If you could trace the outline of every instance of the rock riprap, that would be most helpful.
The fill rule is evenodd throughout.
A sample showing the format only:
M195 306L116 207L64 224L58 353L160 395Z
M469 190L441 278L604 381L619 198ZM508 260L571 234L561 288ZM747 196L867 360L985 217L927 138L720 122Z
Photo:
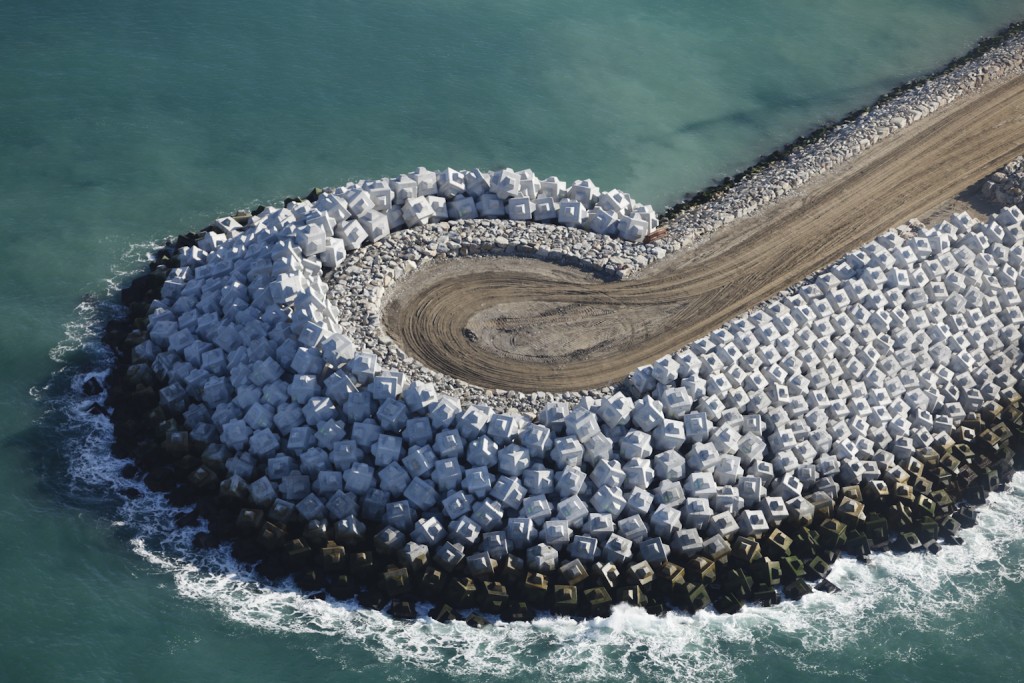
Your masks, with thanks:
M1024 278L1024 215L1014 206L983 223L961 213L931 229L884 234L796 288L675 353L637 371L602 395L548 403L535 417L464 401L402 371L385 368L377 355L356 345L329 297L325 278L343 271L349 250L386 248L391 230L452 218L452 207L509 214L532 173L461 173L421 171L392 180L352 184L273 208L226 218L157 252L150 270L122 291L129 319L111 323L107 339L122 353L108 384L119 454L133 456L151 488L170 492L172 501L196 506L182 521L208 520L204 543L232 542L235 554L274 579L292 576L300 587L412 617L416 600L431 601L438 620L475 608L521 620L541 609L582 616L605 615L616 601L665 608L738 610L745 600L769 603L833 586L824 577L841 551L863 556L874 549L932 549L973 520L973 507L1012 474L1011 437L1022 425L1019 399ZM537 181L534 205L571 205L569 223L594 229L593 214L626 239L639 239L656 225L654 215L617 191L602 194L586 182L550 191ZM448 227L466 240L480 223L461 214Z

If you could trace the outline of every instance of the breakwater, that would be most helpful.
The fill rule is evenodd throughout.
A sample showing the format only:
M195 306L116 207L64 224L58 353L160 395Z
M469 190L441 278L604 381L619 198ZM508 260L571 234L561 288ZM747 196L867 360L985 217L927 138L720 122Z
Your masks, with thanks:
M823 578L840 550L863 555L875 548L930 549L974 518L970 507L1009 476L1013 462L1007 445L1022 416L1014 405L1020 380L1024 229L1015 207L982 224L964 214L913 235L886 233L788 295L631 375L618 392L569 404L552 401L533 419L463 402L387 368L341 333L322 278L324 266L297 217L323 195L244 219L229 218L158 253L152 269L124 291L132 322L111 325L109 341L124 352L110 386L120 453L133 453L151 488L166 491L210 521L209 543L231 540L239 558L257 562L269 578L293 575L299 585L411 617L415 599L434 600L438 619L478 606L510 619L527 618L538 608L580 615L603 615L616 600L665 607L738 609L745 599L772 603L782 594L797 598Z
M124 291L130 321L111 324L107 340L123 354L109 385L120 454L133 456L148 486L194 508L180 522L209 521L200 543L232 542L235 553L273 579L293 576L300 587L412 617L416 600L432 600L439 620L479 608L512 619L530 618L536 608L583 616L605 614L617 600L646 606L654 613L668 608L738 610L745 600L767 603L835 587L823 577L842 550L864 557L871 549L934 550L973 520L972 506L1007 478L1013 465L1008 443L1019 426L1021 214L1011 207L984 224L962 214L930 230L887 233L781 298L631 375L624 384L569 401L551 400L533 417L497 404L464 404L465 397L395 370L390 357L367 349L344 319L358 304L335 306L339 283L346 299L380 302L384 287L417 263L445 254L518 254L591 267L609 277L620 277L686 244L676 239L633 247L613 236L639 242L655 226L652 212L636 206L599 221L596 236L575 229L612 206L584 182L562 188L569 212L537 215L534 197L520 215L491 188L524 181L524 172L475 173L479 192L442 192L435 173L423 170L385 182L359 183L293 200L284 208L236 214L157 253L151 271ZM505 216L560 219L570 227L541 227L499 220ZM384 278L359 282L359 256L363 254ZM465 212L451 209L461 193ZM383 246L359 252L372 239ZM359 323L374 326L371 311Z

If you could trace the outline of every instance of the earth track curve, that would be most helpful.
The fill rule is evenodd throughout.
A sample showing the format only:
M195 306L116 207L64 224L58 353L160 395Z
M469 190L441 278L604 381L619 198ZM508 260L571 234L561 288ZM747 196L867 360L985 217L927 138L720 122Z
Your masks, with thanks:
M384 307L382 325L399 345L426 366L482 387L526 391L566 391L606 386L622 379L629 371L677 349L754 306L892 227L925 214L1024 151L1024 77L1018 77L953 103L877 143L832 172L814 179L792 194L714 232L708 240L695 249L678 252L644 269L636 278L608 283L577 269L524 258L448 259L435 261L403 278Z

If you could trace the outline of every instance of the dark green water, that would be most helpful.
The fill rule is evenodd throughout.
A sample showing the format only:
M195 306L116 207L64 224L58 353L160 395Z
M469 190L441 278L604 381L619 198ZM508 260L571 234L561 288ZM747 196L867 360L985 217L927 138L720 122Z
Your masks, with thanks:
M509 165L619 187L659 207L739 169L810 127L868 103L894 85L937 67L1009 21L1024 18L1020 3L1001 0L815 3L796 2L509 3L504 9L477 3L232 2L159 4L104 0L89 3L6 1L0 5L0 254L0 631L0 681L340 680L546 679L808 680L827 674L842 680L1023 680L1019 638L1024 629L1024 495L1020 487L996 497L963 546L932 556L883 557L868 566L840 563L832 578L845 592L727 618L707 614L658 620L627 610L587 625L558 620L479 631L424 622L410 625L257 587L217 557L181 558L156 501L145 499L126 505L110 490L118 467L106 457L105 432L68 419L67 385L77 369L102 365L88 326L111 278L133 269L149 245L234 209L354 178L392 175L417 167Z

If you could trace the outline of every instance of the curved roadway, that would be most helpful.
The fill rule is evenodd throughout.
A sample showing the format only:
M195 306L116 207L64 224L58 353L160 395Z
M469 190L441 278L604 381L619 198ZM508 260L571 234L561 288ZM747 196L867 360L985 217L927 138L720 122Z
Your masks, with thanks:
M573 268L557 266L526 258L444 259L412 273L399 284L384 310L383 325L396 342L424 364L482 387L534 391L568 391L608 385L619 380L635 368L678 349L892 227L926 213L1024 151L1024 78L1016 78L940 110L868 149L840 168L803 186L795 194L719 230L697 249L681 251L644 270L636 279L606 283Z

